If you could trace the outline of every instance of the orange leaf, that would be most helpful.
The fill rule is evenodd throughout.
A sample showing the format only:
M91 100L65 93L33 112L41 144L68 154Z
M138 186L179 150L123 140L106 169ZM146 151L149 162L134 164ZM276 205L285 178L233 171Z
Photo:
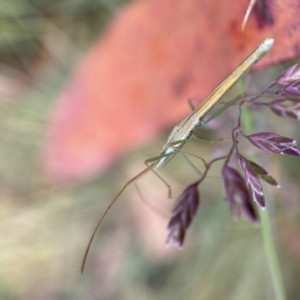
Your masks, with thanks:
M187 102L188 98L204 99L220 81L267 37L275 38L274 48L262 61L259 66L268 65L293 58L300 53L300 42L296 32L300 27L298 1L258 1L243 32L241 26L249 1L215 0L147 0L131 4L120 12L105 34L83 59L70 84L60 98L58 106L54 112L46 145L45 159L48 172L61 179L83 178L104 170L119 156L126 151L151 139L162 129L178 122L190 112Z

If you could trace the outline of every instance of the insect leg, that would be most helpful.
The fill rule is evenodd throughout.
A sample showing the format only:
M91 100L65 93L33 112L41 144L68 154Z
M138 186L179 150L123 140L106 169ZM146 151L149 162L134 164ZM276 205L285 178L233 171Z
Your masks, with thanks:
M164 219L169 217L169 215L162 211L158 208L147 201L143 195L137 183L138 182L134 182L134 185L136 189L138 194L142 201L149 209L153 211L157 214L164 218Z
M246 93L242 93L234 98L228 102L216 112L213 114L207 119L202 121L200 125L198 126L202 126L208 123L215 118L224 111L228 108L247 95Z
M195 107L192 101L193 100L189 98L188 101L188 103L192 111L195 111L196 108Z
M172 196L172 189L169 183L160 176L153 168L154 164L149 165L150 162L154 160L153 159L157 160L165 156L169 156L172 154L168 154L159 156L149 159L148 159L144 162L148 169L152 171L166 186L168 190L168 198L171 198Z

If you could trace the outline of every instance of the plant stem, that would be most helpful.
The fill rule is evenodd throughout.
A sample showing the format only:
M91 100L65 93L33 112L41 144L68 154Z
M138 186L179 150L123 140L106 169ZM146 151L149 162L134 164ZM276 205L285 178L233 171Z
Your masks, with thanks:
M278 257L271 223L270 216L267 209L263 210L259 209L259 212L261 224L261 229L265 246L265 250L271 275L275 296L277 300L286 300L286 297L281 270ZM246 105L244 105L243 110L243 116L242 120L243 128L247 133L253 133L253 121L251 113Z
M286 298L281 270L279 262L272 230L270 218L267 210L264 211L260 210L259 212L261 224L262 231L268 263L270 270L274 287L274 291L276 296L276 299L281 300L286 300Z

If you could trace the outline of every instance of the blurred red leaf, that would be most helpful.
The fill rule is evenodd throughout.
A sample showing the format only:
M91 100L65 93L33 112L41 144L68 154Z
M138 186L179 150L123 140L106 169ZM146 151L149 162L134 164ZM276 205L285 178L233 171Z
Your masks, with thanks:
M76 71L73 79L60 98L51 121L46 147L45 159L48 172L60 179L83 178L105 170L120 154L154 137L162 128L173 125L189 113L187 98L204 99L220 81L267 37L275 38L275 44L272 50L258 66L264 66L293 58L300 53L300 36L296 34L300 27L299 14L299 1L257 1L243 32L241 26L249 2L245 0L237 1L199 0L144 0L129 5L121 11L98 42L85 57Z

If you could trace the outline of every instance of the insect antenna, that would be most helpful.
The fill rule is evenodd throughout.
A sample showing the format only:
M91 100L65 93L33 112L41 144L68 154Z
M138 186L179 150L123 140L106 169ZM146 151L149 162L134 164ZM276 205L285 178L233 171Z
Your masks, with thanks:
M139 173L128 181L127 182L118 193L108 206L97 224L92 234L85 252L82 263L81 268L81 273L83 273L88 255L93 241L96 234L102 222L111 208L126 188L133 183L139 178L151 170L167 187L168 191L168 195L170 199L171 198L172 190L170 185L153 169L156 163L149 164L149 163L157 160L162 157L161 156L157 156L157 157L152 158L145 161L146 168Z
M84 257L82 263L81 269L81 273L85 272L84 271L85 266L88 254L93 241L96 234L102 222L106 216L109 211L116 201L127 187L139 178L145 174L150 170L150 167L152 167L156 164L154 162L153 164L143 170L135 176L128 181L127 182L122 188L119 192L111 202L108 206L100 219L97 224L92 234L85 252Z

